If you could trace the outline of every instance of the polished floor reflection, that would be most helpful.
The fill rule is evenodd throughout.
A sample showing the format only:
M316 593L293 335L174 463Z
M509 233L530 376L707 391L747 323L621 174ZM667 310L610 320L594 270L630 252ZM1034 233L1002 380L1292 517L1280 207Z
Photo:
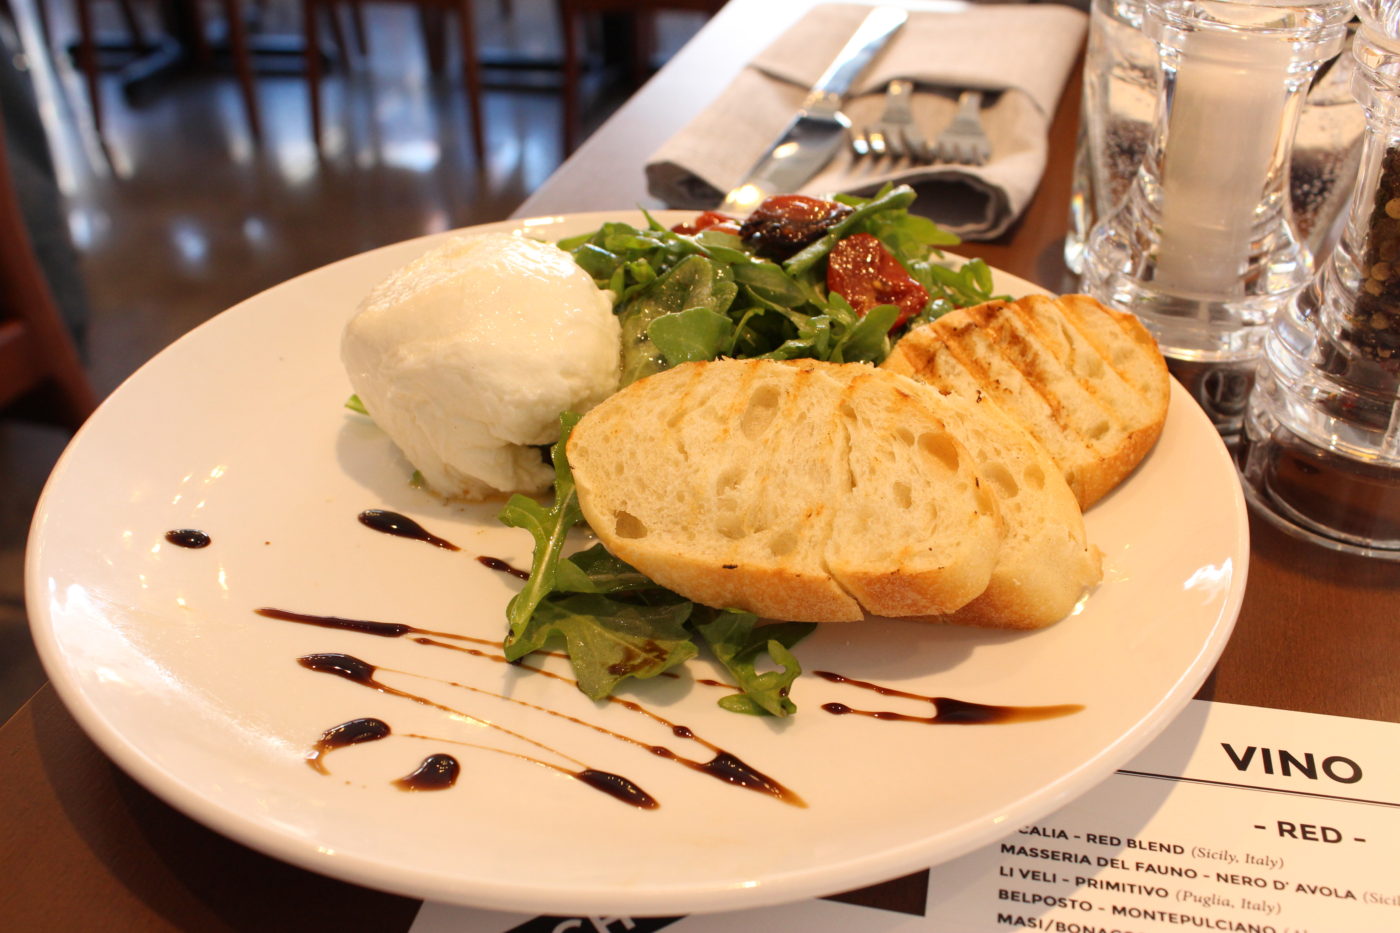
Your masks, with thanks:
M344 257L406 238L505 217L562 161L560 102L548 70L488 69L484 106L486 160L476 161L453 47L439 74L430 68L416 14L410 5L366 3L368 49L344 56L327 40L329 71L323 83L324 138L319 152L312 139L306 83L295 57L262 57L257 87L263 139L252 139L233 72L218 67L179 74L151 88L136 105L126 99L117 72L102 77L103 134L95 133L81 76L62 53L45 56L33 0L12 0L31 63L30 70L47 128L90 303L86 347L89 372L103 396L173 340L227 307L287 278ZM67 439L62 432L0 418L0 719L5 717L43 681L25 629L22 599L22 555L29 521L42 484ZM477 4L476 23L483 54L490 60L549 61L559 55L553 0ZM298 4L269 0L256 8L258 34L298 40ZM626 91L601 68L590 82L585 127L597 125ZM661 18L658 54L663 57L703 23L695 14L667 14ZM49 1L52 44L62 50L74 37L68 4ZM97 4L100 32L118 35L117 4Z

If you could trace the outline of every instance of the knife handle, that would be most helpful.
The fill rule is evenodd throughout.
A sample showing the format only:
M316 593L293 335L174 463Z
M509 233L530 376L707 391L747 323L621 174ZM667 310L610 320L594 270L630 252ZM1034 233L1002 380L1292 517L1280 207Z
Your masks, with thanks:
M804 109L838 108L843 97L848 93L855 80L865 69L893 33L902 27L908 19L908 11L894 7L877 7L868 14L840 52L813 86L804 105Z

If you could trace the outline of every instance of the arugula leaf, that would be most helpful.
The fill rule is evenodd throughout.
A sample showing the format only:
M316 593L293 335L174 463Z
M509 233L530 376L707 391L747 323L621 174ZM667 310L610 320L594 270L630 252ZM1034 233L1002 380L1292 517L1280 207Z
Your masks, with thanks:
M728 267L700 255L692 255L683 259L616 309L622 329L622 386L667 368L665 355L650 334L651 324L664 315L701 307L721 316L729 309L738 291Z
M801 667L790 651L791 647L815 629L815 623L780 623L757 625L757 617L750 613L732 610L715 613L713 620L695 625L715 656L735 679L743 693L723 697L718 704L727 710L757 715L767 714L782 718L796 712L796 706L788 696L791 685L801 672ZM755 661L765 652L782 670L757 673Z
M661 589L652 580L611 554L599 543L589 548L559 560L556 574L555 589L562 592L589 593L602 594L654 589Z
M732 344L735 328L734 322L727 316L703 307L697 307L682 311L665 314L653 320L647 329L647 336L661 352L670 367L684 362L714 359Z
M536 608L518 643L538 651L555 633L563 637L580 690L594 700L605 698L627 677L651 678L694 657L699 652L684 625L692 610L692 604L683 601L643 607L591 593L544 600Z
M888 355L890 346L887 334L900 313L896 305L881 305L871 309L852 326L848 328L832 352L831 357L834 362L865 362L878 363Z
M571 470L567 461L566 446L568 437L580 416L570 411L560 414L561 431L559 439L551 449L556 473L554 505L547 509L528 497L518 494L512 496L497 517L503 524L528 530L535 539L531 573L522 590L513 597L507 607L509 630L503 644L507 659L515 660L535 649L523 647L522 639L533 614L544 599L555 587L557 566L568 531L582 520Z

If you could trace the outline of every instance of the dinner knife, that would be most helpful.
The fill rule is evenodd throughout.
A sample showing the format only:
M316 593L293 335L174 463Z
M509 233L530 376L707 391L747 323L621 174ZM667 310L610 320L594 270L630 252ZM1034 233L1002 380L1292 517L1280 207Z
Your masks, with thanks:
M769 195L793 192L826 165L844 142L851 124L840 109L844 96L886 43L907 21L908 11L893 7L877 7L868 14L840 52L810 90L796 116L739 185L730 191L719 209L725 213L746 214Z

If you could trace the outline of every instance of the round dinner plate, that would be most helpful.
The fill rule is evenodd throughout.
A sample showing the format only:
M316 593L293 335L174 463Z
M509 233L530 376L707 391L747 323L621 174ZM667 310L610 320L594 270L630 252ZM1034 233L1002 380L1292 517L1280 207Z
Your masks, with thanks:
M445 503L410 484L411 468L370 420L343 407L350 389L339 361L339 333L361 299L380 279L439 240L431 236L358 255L277 286L217 316L160 353L108 398L60 459L36 512L27 560L27 601L36 643L55 688L86 732L130 775L193 818L255 849L322 873L390 892L488 908L559 914L665 914L742 909L844 891L931 866L1015 831L1091 788L1148 743L1189 700L1221 652L1241 604L1248 558L1246 511L1231 460L1210 422L1175 383L1164 435L1134 475L1086 515L1091 540L1104 552L1104 581L1071 617L1041 632L1017 633L884 621L822 626L795 650L805 672L792 687L798 714L783 721L722 711L718 668L694 660L682 675L636 683L622 693L645 710L589 701L567 680L501 663L492 653L505 631L504 607L521 582L476 558L529 567L531 536L495 521L500 504ZM1002 706L1080 704L1081 712L1044 720L949 726L828 713L826 703L930 717L932 705L816 676L818 670L923 696ZM258 608L406 625L447 635L390 637L268 618ZM483 226L554 239L640 214L621 212L543 218ZM362 717L382 720L391 734L322 755L323 774L307 758L326 729ZM781 784L800 802L718 780L704 769L720 749ZM376 532L356 520L368 508L406 514L460 551ZM432 755L451 755L461 772L450 789L408 792L395 783ZM342 652L368 663L387 691L302 666L299 657ZM580 779L598 772L622 776L660 803L643 810ZM165 534L187 528L209 535L205 548L176 547ZM545 655L529 663L567 677L567 660ZM1002 274L997 288L1016 295L1040 289Z

